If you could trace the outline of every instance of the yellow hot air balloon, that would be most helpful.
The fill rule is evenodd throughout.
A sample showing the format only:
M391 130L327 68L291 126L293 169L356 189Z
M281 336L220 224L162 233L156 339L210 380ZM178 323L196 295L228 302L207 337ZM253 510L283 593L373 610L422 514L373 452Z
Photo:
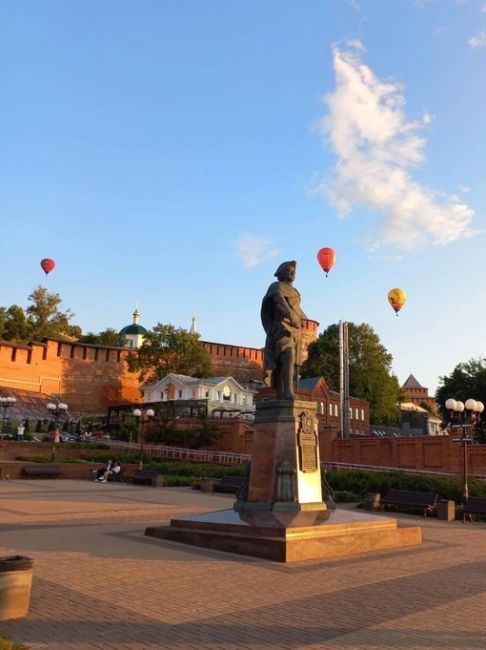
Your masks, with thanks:
M388 300L391 306L395 310L397 317L399 312L405 303L407 298L406 294L404 290L400 288L392 288L388 293Z

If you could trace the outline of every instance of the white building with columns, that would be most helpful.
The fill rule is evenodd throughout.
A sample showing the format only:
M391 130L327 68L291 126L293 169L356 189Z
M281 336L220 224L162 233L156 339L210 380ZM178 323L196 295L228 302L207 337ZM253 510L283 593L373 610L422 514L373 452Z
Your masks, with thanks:
M170 373L165 377L153 383L144 385L142 389L144 402L151 402L178 400L207 400L208 416L227 417L243 417L248 420L253 418L255 409L254 400L255 391L244 388L241 384L231 377L214 377L200 379L174 373Z

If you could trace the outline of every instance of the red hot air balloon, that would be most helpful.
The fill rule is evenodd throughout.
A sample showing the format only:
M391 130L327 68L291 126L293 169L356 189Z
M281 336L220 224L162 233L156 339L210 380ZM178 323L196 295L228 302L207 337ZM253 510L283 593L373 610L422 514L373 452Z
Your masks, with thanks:
M49 258L45 258L41 260L40 264L46 275L52 271L55 267L56 266L55 261Z
M326 278L328 276L328 272L333 268L335 261L336 257L336 253L333 249L328 247L324 247L318 251L317 256L318 261L321 267L326 274Z

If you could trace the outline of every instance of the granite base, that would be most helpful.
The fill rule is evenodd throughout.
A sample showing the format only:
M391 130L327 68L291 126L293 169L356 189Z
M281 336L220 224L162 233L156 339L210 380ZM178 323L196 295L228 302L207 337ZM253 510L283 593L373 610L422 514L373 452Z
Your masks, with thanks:
M189 516L171 520L170 525L149 527L144 531L147 536L223 551L262 558L269 560L286 563L312 559L329 559L422 544L422 532L420 527L398 527L396 519L339 509L331 513L328 511L311 520L293 519L289 521L279 513L256 512L252 513L239 513L232 510L226 510Z

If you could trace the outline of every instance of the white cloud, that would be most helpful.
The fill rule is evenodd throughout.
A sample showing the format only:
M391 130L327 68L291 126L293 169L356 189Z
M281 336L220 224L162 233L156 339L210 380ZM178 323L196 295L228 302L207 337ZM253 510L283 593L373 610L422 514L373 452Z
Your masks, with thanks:
M332 178L320 182L316 192L327 197L342 217L349 215L358 204L367 205L382 215L378 233L373 234L367 246L370 250L377 250L386 243L404 250L435 244L446 244L470 234L469 225L473 217L473 210L454 196L447 196L414 180L409 170L418 166L424 159L425 140L417 132L432 120L430 114L425 112L421 120L407 121L405 113L405 99L400 84L379 80L370 68L363 63L358 54L333 48L336 89L325 98L329 113L318 123L318 128L338 157Z
M459 188L460 192L463 193L467 193L471 191L471 188L469 187L464 185L460 185Z
M241 259L246 268L253 268L261 264L267 260L276 257L279 251L273 247L270 241L264 237L254 235L244 234L239 237L235 244L237 254Z
M362 7L358 1L356 0L348 0L349 5L354 12L359 13L362 11Z
M353 39L349 39L345 42L348 46L358 50L365 51L366 51L366 49L360 39L354 38Z
M482 29L479 33L479 34L471 38L468 42L469 46L473 48L479 47L486 46L486 31Z

